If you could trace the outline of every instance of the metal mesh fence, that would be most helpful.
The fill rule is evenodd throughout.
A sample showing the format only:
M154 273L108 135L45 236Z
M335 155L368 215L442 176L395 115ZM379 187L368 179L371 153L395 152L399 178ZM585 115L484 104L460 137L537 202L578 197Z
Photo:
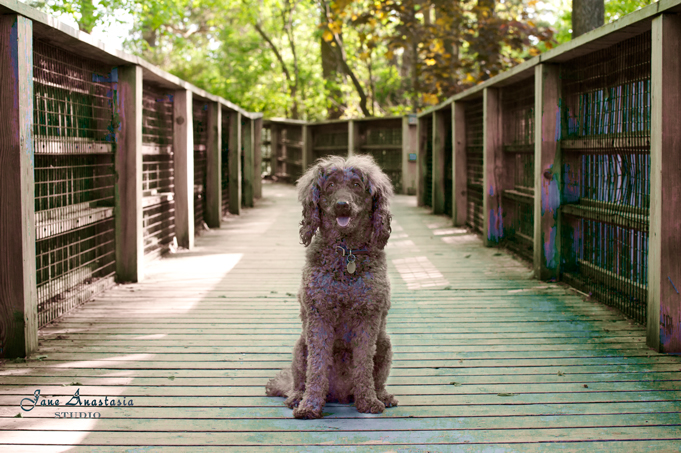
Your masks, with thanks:
M261 174L266 175L270 178L273 174L272 151L271 134L271 130L269 125L263 125L261 132Z
M72 308L82 303L112 283L115 269L113 212L115 172L114 151L114 109L110 83L112 68L82 58L36 39L33 50L34 114L33 118L36 242L36 259L39 326L43 326Z
M467 191L468 193L467 198L468 210L466 224L475 231L482 233L484 219L483 210L483 101L480 99L466 104L465 109L466 141Z
M284 153L282 157L284 165L284 171L290 182L294 182L303 175L303 147L302 126L297 126L287 125L281 129L281 137ZM323 157L320 155L315 155L315 157Z
M318 126L313 129L313 160L331 155L347 156L348 150L348 123L341 123L339 124L334 124Z
M208 104L195 98L193 105L193 110L194 168L194 215L195 235L204 229L205 197L206 186L207 138Z
M402 188L402 138L401 119L395 122L397 126L393 127L366 125L360 125L360 153L372 155L377 163L390 179L396 192L401 194Z
M229 213L229 196L230 198L229 184L230 180L229 175L229 153L230 131L230 113L223 109L222 115L221 158L221 170L222 176L221 181L222 201L221 199L222 207L222 214L225 215Z
M421 119L421 124L424 129L421 133L425 140L424 146L425 150L425 156L426 172L424 176L424 205L427 206L432 207L433 173L432 163L433 159L432 157L433 149L433 128L432 115L427 115Z
M571 245L564 251L565 271L564 278L641 323L646 323L648 237L650 193L650 79L651 36L649 31L610 47L567 62L562 69L563 106L561 120L561 144L564 172L562 184L563 196L570 203L561 208L565 224L563 241Z
M145 83L143 87L143 204L144 253L147 259L154 258L168 251L175 235L174 175L173 136L173 110L172 97L161 88Z
M507 170L512 171L513 179L513 188L503 191L504 233L509 247L517 252L526 259L533 260L534 188L534 163L535 93L534 78L516 83L503 88L502 95L502 138L504 157L508 165Z

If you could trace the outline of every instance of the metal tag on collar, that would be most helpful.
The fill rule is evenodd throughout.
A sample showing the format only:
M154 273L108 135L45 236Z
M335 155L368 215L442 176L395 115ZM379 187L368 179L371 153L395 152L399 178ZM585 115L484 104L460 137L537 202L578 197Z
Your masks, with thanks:
M352 254L352 251L350 251L350 255L347 258L347 272L353 275L356 269L356 263L355 265L356 256Z

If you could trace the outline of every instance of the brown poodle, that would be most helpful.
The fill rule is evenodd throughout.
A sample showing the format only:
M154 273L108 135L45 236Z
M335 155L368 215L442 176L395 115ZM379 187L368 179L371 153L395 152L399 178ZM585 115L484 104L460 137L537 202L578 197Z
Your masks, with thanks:
M392 361L391 343L386 330L386 319L390 304L390 287L384 248L391 233L388 201L393 192L390 181L370 156L356 155L346 159L336 156L321 159L297 181L299 199L303 205L303 219L300 234L303 244L309 246L298 298L301 306L302 334L294 347L292 367L282 371L266 385L267 395L288 397L285 402L296 418L321 418L325 402L354 403L360 413L381 413L387 407L396 406L398 401L384 389Z

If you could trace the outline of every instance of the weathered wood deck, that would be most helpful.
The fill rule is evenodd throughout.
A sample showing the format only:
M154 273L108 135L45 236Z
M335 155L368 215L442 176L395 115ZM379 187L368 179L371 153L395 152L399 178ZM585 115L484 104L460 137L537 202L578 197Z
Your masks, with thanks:
M296 297L304 251L296 235L301 211L291 187L266 184L262 201L239 217L230 217L221 230L209 232L196 240L197 249L153 263L142 284L119 286L41 331L40 352L28 364L4 364L0 370L0 443L3 451L150 451L224 450L245 451L547 451L679 451L681 444L681 358L654 353L645 348L645 330L600 304L585 300L558 285L532 280L530 270L504 252L482 247L480 239L415 206L415 197L398 196L393 204L394 227L388 250L394 297L388 326L394 345L394 360L389 385L401 404L379 416L358 414L353 406L328 405L324 420L293 420L282 399L264 397L264 383L289 362L292 346L300 331ZM82 399L97 397L134 402L132 407L97 407L100 419L55 418L55 412L94 412L93 408L64 406L77 389ZM20 401L31 396L37 388L46 399L59 399L60 407L36 407L28 413L19 408Z

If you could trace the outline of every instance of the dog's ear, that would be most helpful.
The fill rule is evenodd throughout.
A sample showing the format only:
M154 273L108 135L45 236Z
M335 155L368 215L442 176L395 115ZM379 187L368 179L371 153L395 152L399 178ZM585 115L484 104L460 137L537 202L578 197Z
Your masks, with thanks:
M297 182L298 198L303 207L303 219L301 223L300 236L302 243L307 247L310 243L321 223L319 208L320 195L320 187L319 182L322 172L322 168L320 164L316 164L307 171Z
M372 211L372 243L380 249L384 248L391 234L391 228L390 223L392 218L389 209L389 201L393 194L393 187L388 177L377 167L369 174L369 187L373 202Z

